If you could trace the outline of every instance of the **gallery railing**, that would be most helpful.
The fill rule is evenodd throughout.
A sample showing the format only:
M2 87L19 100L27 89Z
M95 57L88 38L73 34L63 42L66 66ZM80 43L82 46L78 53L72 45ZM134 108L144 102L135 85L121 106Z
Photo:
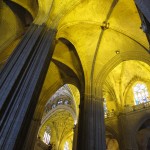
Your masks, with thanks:
M105 118L110 118L118 116L120 114L122 114L136 111L148 109L150 106L150 101L143 103L137 105L131 106L126 105L128 106L124 106L124 110L122 112L118 113L115 113L117 112L113 110L105 112L104 115Z
M150 101L136 105L132 106L125 106L124 111L124 113L133 112L134 111L146 109L149 107L150 107Z

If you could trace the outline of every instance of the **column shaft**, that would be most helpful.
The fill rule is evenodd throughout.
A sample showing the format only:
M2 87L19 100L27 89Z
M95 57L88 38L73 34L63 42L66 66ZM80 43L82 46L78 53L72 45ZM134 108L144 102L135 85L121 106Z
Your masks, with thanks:
M104 150L106 149L105 142L105 133L104 118L103 101L99 99L96 99L89 95L85 95L83 104L81 104L80 109L79 123L79 127L78 142L78 149L87 150Z
M150 4L149 0L135 0L136 5L137 5L141 12L142 12L149 22L150 24Z
M33 150L36 142L38 138L37 137L38 132L40 125L40 120L34 120L34 118L31 122L30 127L27 134L25 141L25 143L23 149L24 150Z
M0 99L1 113L0 111L1 116L0 129L1 129L0 134L1 139L0 146L3 150L20 149L22 148L26 134L34 112L37 102L44 80L54 49L54 43L56 31L51 29L52 30L47 30L45 26L32 25L31 27L12 55L3 69L0 75Z

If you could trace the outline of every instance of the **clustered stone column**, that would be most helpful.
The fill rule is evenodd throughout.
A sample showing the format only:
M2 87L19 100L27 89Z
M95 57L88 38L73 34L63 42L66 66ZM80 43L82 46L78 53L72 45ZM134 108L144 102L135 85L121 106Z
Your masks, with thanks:
M1 117L0 126L0 138L1 136L0 145L1 149L5 150L18 149L22 149L23 143L31 121L33 117L34 112L37 102L43 83L54 49L56 30L47 28L46 25L37 25L33 24L29 29L20 43L15 50L2 70L0 74L0 119Z
M149 0L134 0L135 2L135 3L140 10L150 23L150 4Z
M81 105L80 103L79 121L78 138L77 149L88 150L104 150L106 149L105 138L105 133L104 118L103 99L99 99L92 96L93 95L87 95L85 94L80 96L83 98L80 101Z
M24 138L25 142L23 148L23 150L33 150L35 146L35 144L38 139L37 134L38 136L38 131L41 124L41 120L37 119L32 119L32 121L31 121L29 129L27 135L25 140Z

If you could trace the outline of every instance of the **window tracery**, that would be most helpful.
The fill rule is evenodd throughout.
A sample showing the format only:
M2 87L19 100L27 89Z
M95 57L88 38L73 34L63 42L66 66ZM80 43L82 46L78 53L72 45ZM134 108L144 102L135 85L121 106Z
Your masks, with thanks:
M149 97L148 99L149 95L146 85L141 83L139 83L137 84L133 87L134 98L135 104L136 105L147 102L148 100L149 102Z
M56 103L59 105L63 104L63 100L61 99Z
M68 105L69 103L68 99L67 101L66 99L64 102L65 105Z

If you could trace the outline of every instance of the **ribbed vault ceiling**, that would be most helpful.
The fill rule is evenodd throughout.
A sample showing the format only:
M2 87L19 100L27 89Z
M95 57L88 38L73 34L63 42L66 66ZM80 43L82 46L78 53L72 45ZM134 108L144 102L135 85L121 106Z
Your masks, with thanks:
M49 67L48 71L34 116L36 118L41 118L44 110L44 107L48 99L62 86L67 83L71 83L77 86L81 91L85 86L85 94L91 94L89 89L92 89L94 93L97 97L101 97L103 82L106 87L109 85L114 91L116 89L115 93L116 99L113 99L117 105L123 106L125 97L124 93L129 82L136 77L144 81L149 82L150 76L150 57L148 52L149 45L144 32L140 29L141 23L138 12L136 8L133 0L89 0L62 0L64 1L56 0L33 0L11 0L16 4L17 4L30 13L34 20L33 22L39 24L45 22L49 28L57 28L57 42L52 61ZM1 34L0 43L0 66L4 63L22 37L22 34L25 32L26 28L22 21L4 1L0 1L0 36ZM126 60L136 60L133 62L126 62ZM123 89L120 92L117 86L119 86ZM59 116L64 116L64 114L60 112ZM113 96L109 96L110 102ZM104 91L108 92L107 87ZM113 85L117 83L121 85ZM67 113L66 117L70 117ZM68 118L64 117L64 121ZM145 61L148 65L144 64ZM139 62L138 60L142 61L144 62ZM122 61L123 63L119 65Z

